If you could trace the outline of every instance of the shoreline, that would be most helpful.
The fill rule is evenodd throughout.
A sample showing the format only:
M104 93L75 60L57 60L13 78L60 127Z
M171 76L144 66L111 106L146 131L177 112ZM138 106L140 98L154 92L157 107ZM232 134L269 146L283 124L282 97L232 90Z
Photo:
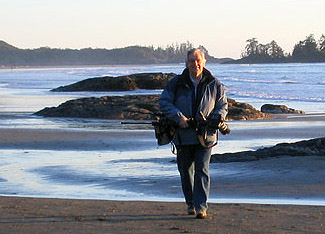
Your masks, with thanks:
M0 66L0 70L3 69L40 69L45 68L43 69L60 68L89 68L110 67L114 67L135 66L159 66L172 65L176 65L184 67L185 66L183 62L176 63L170 62L172 63L151 63L129 64L114 64L92 65L56 65L38 66L34 65L28 66L30 65L20 66L14 66L2 65ZM325 64L325 62L295 62L273 63L225 63L209 62L209 64L228 65L241 65L245 66L266 64L268 65L289 64L294 64L292 65L299 64Z
M259 205L264 205L269 206L273 205L296 206L312 206L325 207L325 198L287 198L283 197L279 198L270 198L264 197L255 198L249 197L235 198L223 197L208 199L208 204L236 204ZM12 194L0 194L0 201L2 197L28 199L47 199L70 200L79 200L83 201L92 200L104 201L121 202L149 202L178 203L185 204L184 198L162 197L158 198L154 198L146 197L146 199L142 199L140 198L136 199L124 198L119 197L114 199L110 198L86 197L79 196L73 197L63 197L53 196L30 195L18 194L20 195Z
M1 128L0 143L0 149L2 156L0 179L3 189L0 194L4 194L51 197L79 197L99 199L117 200L120 198L138 200L144 197L148 200L175 199L179 201L182 197L179 177L175 163L171 163L175 156L170 152L169 146L157 148L153 130L90 130L86 127L81 129L66 128L62 129L47 129ZM325 158L320 156L298 157L284 157L268 158L255 161L210 164L211 186L210 202L218 201L218 199L265 200L289 200L297 202L315 200L324 201L325 185L322 180L325 176ZM219 153L245 149L252 149L284 142L295 142L301 139L322 137L325 131L324 116L300 116L289 115L270 120L238 121L229 123L233 132L227 136L221 136L219 145L212 150Z
M93 65L63 65L43 66L27 66L29 65L23 66L0 66L0 70L3 69L44 69L69 68L92 68L111 67L116 67L135 66L161 66L172 65L185 66L184 63L159 63L157 64L153 63L150 63L146 64L113 64ZM218 64L222 65L224 64L218 63L210 63L213 64Z
M181 201L182 197L179 177L175 163L170 162L175 157L170 151L169 146L157 148L153 130L96 130L85 127L77 129L73 128L52 128L46 129L12 127L14 128L1 128L0 143L0 151L2 155L0 181L2 188L0 194L7 195L35 197L73 198L82 197L86 199L130 200ZM325 158L320 156L298 157L284 157L269 158L253 161L210 164L211 188L210 203L229 199L235 203L241 203L246 201L268 203L273 201L279 203L323 205L325 200L323 179L325 175ZM280 115L273 119L264 120L234 121L228 122L232 130L230 135L222 136L218 145L213 149L218 153L240 150L252 149L284 142L295 142L301 139L316 138L324 136L325 128L325 115Z

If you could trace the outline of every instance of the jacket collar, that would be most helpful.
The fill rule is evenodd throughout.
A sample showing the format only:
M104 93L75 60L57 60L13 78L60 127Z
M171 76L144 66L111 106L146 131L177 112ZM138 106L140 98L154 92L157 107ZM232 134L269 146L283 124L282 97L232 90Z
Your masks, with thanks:
M178 81L178 85L183 85L187 86L192 87L193 85L191 81L188 68L185 68L180 76L180 77ZM214 78L211 73L210 71L205 68L204 67L202 77L200 82L203 82L207 84L214 80Z

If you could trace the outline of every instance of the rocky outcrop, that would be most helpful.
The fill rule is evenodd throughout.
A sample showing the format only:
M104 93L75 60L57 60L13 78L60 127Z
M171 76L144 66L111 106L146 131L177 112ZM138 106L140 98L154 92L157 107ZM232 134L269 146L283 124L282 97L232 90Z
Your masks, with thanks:
M124 119L145 120L154 119L154 113L158 113L159 109L158 103L159 95L127 95L125 96L106 96L98 98L93 97L89 98L82 98L74 100L70 100L62 104L57 107L45 108L33 114L48 117L65 117L88 118L117 119ZM229 105L229 109L228 120L243 120L254 119L269 118L267 114L262 113L255 109L250 105L243 103L239 103L232 99L228 99Z
M61 86L57 88L50 90L56 92L64 92L87 91L123 91L139 89L162 89L168 84L166 83L177 74L171 73L140 73L124 76L114 77L108 76L92 78L86 79L70 85L65 86Z
M228 116L228 120L242 120L259 119L263 119L270 118L270 115L266 113L263 113L259 111L249 104L245 103L236 102L235 100L228 98L228 103L229 109Z
M296 110L291 108L286 107L288 106L283 105L265 104L261 107L261 112L265 113L274 114L304 114L304 112L300 110Z
M68 101L62 104L57 107L45 108L33 114L48 117L65 117L88 118L113 119L129 119L142 120L155 119L153 114L158 112L158 95L129 95L127 96L105 96L98 98L93 97L89 98L82 98Z
M306 140L294 143L281 143L271 147L259 149L255 151L246 151L234 153L213 154L211 158L211 162L227 163L230 162L238 162L253 161L261 159L270 157L287 156L294 156L292 157L301 156L325 156L325 138L316 138L318 139Z
M130 75L115 77L106 76L104 77L91 78L69 85L50 90L56 92L92 91L120 91L140 89L163 89L169 80L177 74L172 73L139 73ZM131 113L126 116L133 116L142 119L149 119L152 113L146 115L140 114L131 114L134 112L138 112L143 113L143 108L139 108L133 104L131 109L128 99L137 98L141 104L143 97L127 96L124 98L115 98L103 97L99 99L81 99L77 101L70 101L55 108L46 108L46 109L36 113L41 115L48 116L84 117L87 116L101 116L104 114L97 113L99 106L101 106L100 110L103 111L109 109L114 109L113 113L121 112L121 108L117 108L118 104L112 102L116 100L121 101L120 106L126 106L124 113ZM261 119L270 118L269 114L260 112L247 103L240 103L228 98L229 108L228 120L238 120ZM70 110L65 110L67 106L74 106L71 110L77 109L75 116ZM158 108L154 103L153 106L146 109L149 113ZM87 104L92 102L96 102L98 106L92 107ZM123 118L125 114L120 113L118 118ZM87 110L92 110L93 114L82 112L87 112ZM109 118L109 116L105 114L105 118ZM106 107L108 105L112 106L110 108ZM115 117L117 114L111 115Z

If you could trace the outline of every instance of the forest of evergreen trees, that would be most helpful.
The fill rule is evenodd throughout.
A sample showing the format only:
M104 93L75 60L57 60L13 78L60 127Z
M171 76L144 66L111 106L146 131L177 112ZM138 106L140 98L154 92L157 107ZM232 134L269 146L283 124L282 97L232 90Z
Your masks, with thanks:
M304 63L321 62L325 62L325 37L323 34L318 41L315 39L313 34L310 34L306 39L297 43L294 47L292 53L285 54L283 49L273 40L267 44L260 44L256 38L248 39L246 47L239 60L233 61L230 63L282 63L289 62Z
M3 41L0 41L0 66L12 67L17 66L53 66L98 65L136 64L147 64L170 63L184 63L187 51L194 46L189 42L170 45L165 48L160 47L156 48L152 46L148 47L138 46L132 46L123 48L107 50L108 49L97 49L87 48L78 50L68 49L53 49L46 47L35 49L19 49ZM212 57L204 46L199 46L199 48L205 52L209 62L214 62L218 63L228 61L227 59L219 59Z
M150 47L138 46L131 46L123 48L109 49L94 49L90 48L80 49L54 49L47 47L43 47L36 49L20 49L0 40L0 67L31 66L70 66L93 65L111 65L134 64L149 64L184 63L187 51L193 47L192 43L188 42L184 43L170 45L165 48L149 46ZM260 44L256 38L248 39L247 44L241 56L241 59L235 60L229 58L219 59L209 55L208 49L201 45L198 47L205 52L207 59L210 63L302 63L325 62L325 37L323 34L317 41L312 33L306 39L298 42L294 47L292 53L285 53L283 49L273 39L270 43L264 44Z

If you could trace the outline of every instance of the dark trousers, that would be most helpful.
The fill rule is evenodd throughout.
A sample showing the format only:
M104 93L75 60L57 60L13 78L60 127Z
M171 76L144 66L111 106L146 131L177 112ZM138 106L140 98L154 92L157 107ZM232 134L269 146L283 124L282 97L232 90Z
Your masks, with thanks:
M177 164L181 179L182 187L186 202L188 206L197 210L206 209L208 208L207 201L209 195L210 187L209 166L211 155L211 148L205 148L198 144L196 145L185 145L177 146Z

